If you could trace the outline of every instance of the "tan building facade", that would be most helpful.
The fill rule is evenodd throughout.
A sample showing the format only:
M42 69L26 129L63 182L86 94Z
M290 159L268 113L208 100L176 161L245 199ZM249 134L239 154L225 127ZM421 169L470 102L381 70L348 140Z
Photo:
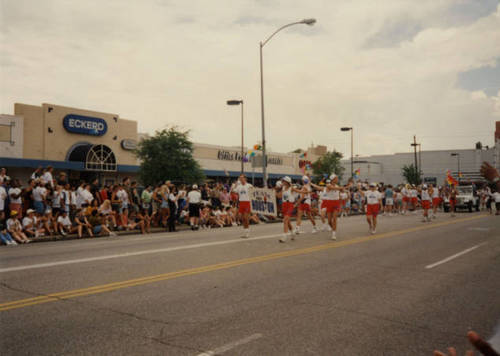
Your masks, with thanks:
M73 180L99 178L106 183L113 183L126 176L134 176L138 171L140 163L134 153L138 141L149 136L137 133L137 122L121 118L117 114L105 113L45 103L39 106L16 103L14 107L14 115L0 115L0 167L7 167L12 175L27 180L34 168L52 166L57 170L67 170ZM241 171L241 147L232 147L195 143L193 155L209 178L228 177L237 177ZM301 177L308 166L327 151L325 146L310 147L305 153L281 153L267 152L268 175L271 180L288 175L296 179ZM244 159L244 171L249 177L262 178L262 155L257 150L254 162Z

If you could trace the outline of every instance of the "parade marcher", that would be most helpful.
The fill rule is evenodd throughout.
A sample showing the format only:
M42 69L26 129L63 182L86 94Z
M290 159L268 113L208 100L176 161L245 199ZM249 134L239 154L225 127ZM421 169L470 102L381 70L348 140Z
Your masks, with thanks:
M416 212L418 204L418 190L417 190L415 185L412 185L410 189L409 190L410 203L414 214Z
M431 184L429 187L431 195L432 201L432 207L433 211L432 218L435 219L436 217L437 210L441 202L440 194L440 190L438 186L435 187Z
M331 231L331 227L328 223L327 216L327 212L326 203L325 199L327 195L327 189L325 185L320 191L319 196L319 202L318 207L319 205L320 215L321 221L323 225L322 227L322 231ZM330 184L330 179L326 180L326 184Z
M239 206L239 214L240 214L244 229L242 237L244 238L248 238L250 234L249 225L249 216L251 211L250 200L250 194L249 190L252 188L252 184L247 183L246 176L243 174L241 174L237 183L233 186L232 190L238 194Z
M458 194L456 189L455 186L456 185L452 185L450 189L449 195L449 199L450 207L451 217L454 217L455 215L456 205L457 199L456 199Z
M377 183L371 183L368 191L364 192L365 197L367 206L366 213L366 217L369 227L370 233L375 235L377 224L377 216L379 212L383 207L382 202L382 195L377 189Z
M303 176L302 179L303 185L302 189L296 191L299 195L299 201L295 231L296 234L302 233L301 232L300 228L302 220L302 216L304 215L309 218L313 226L312 231L313 234L318 232L315 221L312 215L311 210L311 197L312 189L310 179L308 176Z
M337 217L341 207L340 198L340 193L344 188L338 185L338 177L335 173L330 176L330 184L327 184L326 188L327 190L324 199L327 214L328 222L332 230L331 239L336 240ZM320 190L323 188L317 185L311 184L316 189Z
M287 176L283 178L282 183L281 189L278 194L282 202L282 208L283 220L284 232L282 236L279 241L283 243L290 239L294 240L294 237L292 233L292 225L290 219L293 214L295 200L295 196L293 193L292 181L290 177Z
M423 184L420 192L421 194L421 201L423 212L423 222L429 222L430 220L429 214L428 214L431 207L431 197L432 191L429 191L429 190L426 184Z

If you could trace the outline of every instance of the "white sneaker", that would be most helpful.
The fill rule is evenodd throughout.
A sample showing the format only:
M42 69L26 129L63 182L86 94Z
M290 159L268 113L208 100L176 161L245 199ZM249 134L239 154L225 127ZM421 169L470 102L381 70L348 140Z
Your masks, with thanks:
M283 235L279 240L280 243L284 243L287 242L288 238L288 234L283 234Z
M294 231L295 234L297 235L301 233L300 229L297 225Z
M371 232L372 235L376 234L376 229L372 229Z
M116 237L117 235L115 232L111 231L109 235L112 237Z
M318 232L319 230L315 227L317 226L313 226L312 232L310 233L314 234Z
M331 240L337 241L335 240L337 240L336 233L335 231L332 231Z
M327 225L327 231L330 232L332 231L332 229L330 225Z
M243 229L243 235L240 237L244 238L248 238L250 235L250 230L248 229Z

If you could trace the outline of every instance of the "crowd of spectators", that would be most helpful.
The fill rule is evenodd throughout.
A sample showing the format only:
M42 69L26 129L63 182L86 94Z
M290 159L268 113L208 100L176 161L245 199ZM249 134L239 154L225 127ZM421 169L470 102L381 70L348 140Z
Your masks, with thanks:
M0 239L6 245L27 243L41 236L75 234L79 237L103 235L115 236L117 231L139 231L143 234L151 233L151 228L161 228L173 232L181 225L190 225L192 229L200 229L240 225L237 206L238 195L230 192L231 183L214 183L197 186L176 185L169 181L153 186L141 187L129 178L124 178L119 184L100 186L98 179L88 182L83 181L71 185L65 172L55 175L52 167L37 168L24 185L17 179L8 177L5 167L0 169ZM252 214L250 218L252 224L264 223L273 217Z

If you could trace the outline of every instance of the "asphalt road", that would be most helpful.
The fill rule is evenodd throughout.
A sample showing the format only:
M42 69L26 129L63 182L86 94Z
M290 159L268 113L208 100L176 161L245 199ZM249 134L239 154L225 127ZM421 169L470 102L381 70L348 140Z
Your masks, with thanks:
M467 345L465 334L471 328L489 339L500 322L500 218L493 216L463 213L454 218L442 214L430 223L421 223L420 215L381 217L376 235L370 236L363 216L341 218L336 242L330 241L328 233L309 234L310 224L303 225L306 232L287 244L278 243L281 224L253 225L251 239L241 239L239 227L195 232L167 233L42 243L23 246L0 248L0 351L2 355L215 355L432 355L432 350L454 345L463 353Z

